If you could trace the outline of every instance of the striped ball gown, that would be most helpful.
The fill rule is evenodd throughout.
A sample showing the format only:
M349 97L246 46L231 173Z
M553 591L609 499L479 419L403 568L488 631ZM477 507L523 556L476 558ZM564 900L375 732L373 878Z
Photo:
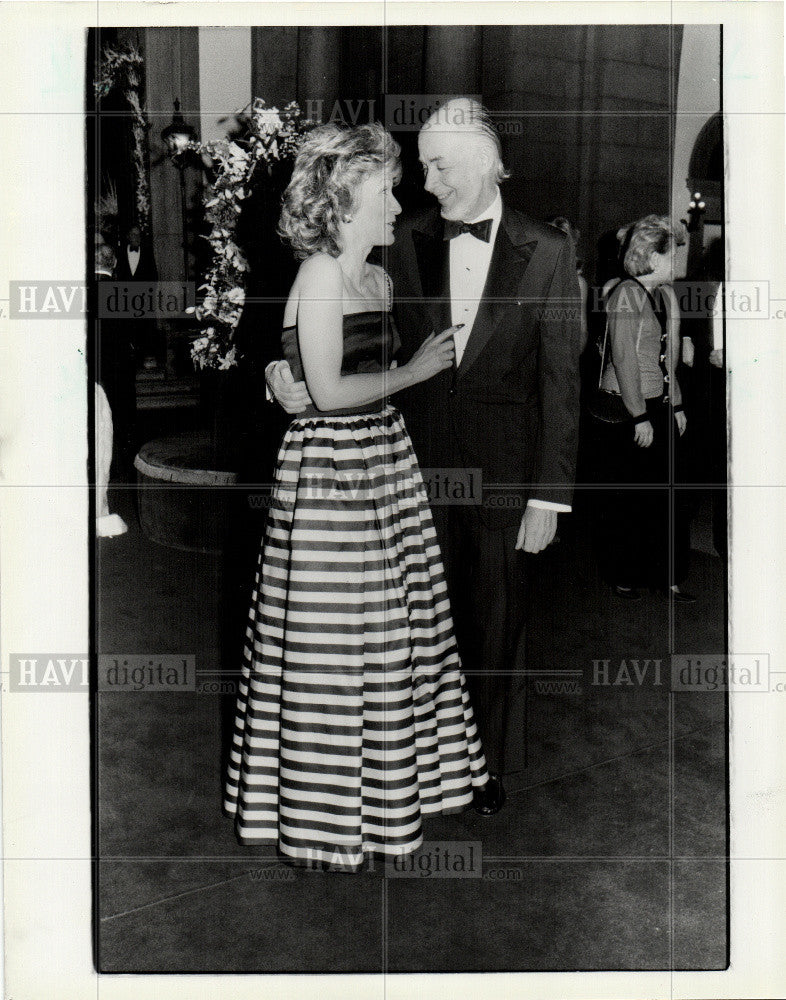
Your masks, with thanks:
M359 867L369 851L392 856L410 853L421 845L423 815L463 810L472 802L473 786L486 782L486 769L456 647L439 548L423 482L401 414L389 405L382 412L300 418L290 424L279 453L275 484L252 600L224 804L242 844L277 843L280 855L303 863L350 869Z

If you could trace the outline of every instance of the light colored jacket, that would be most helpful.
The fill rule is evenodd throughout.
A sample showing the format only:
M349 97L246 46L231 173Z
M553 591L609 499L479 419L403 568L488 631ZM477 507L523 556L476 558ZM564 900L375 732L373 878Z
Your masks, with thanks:
M661 328L645 290L633 279L623 279L610 291L606 307L607 321L605 367L599 384L602 389L622 396L626 408L632 417L638 417L646 411L645 399L657 397L666 392L674 406L682 405L682 398L676 374L680 345L679 330L679 308L673 288L669 285L660 286L665 306L667 339L664 361L669 380L668 386L664 381L660 358L661 342Z

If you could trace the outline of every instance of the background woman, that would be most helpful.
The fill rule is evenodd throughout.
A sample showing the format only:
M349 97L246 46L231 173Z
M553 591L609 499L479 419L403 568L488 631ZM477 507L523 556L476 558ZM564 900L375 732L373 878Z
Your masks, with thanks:
M679 353L679 314L677 300L668 282L673 279L673 250L686 240L681 229L673 226L666 216L649 215L618 232L627 277L605 291L608 332L605 367L601 381L602 390L620 395L630 420L598 426L601 476L608 482L621 485L606 499L604 514L605 528L601 550L608 577L618 597L637 599L637 586L648 586L670 592L676 600L693 600L678 588L688 573L689 525L682 502L674 503L670 486L676 451L687 424L676 369Z
M423 482L400 413L384 401L387 395L429 378L453 363L452 328L430 337L406 366L390 367L399 342L390 312L391 292L386 272L366 260L373 246L392 244L399 206L391 191L399 176L398 146L379 124L347 129L328 124L314 129L303 142L285 198L279 229L302 262L285 308L283 347L295 380L305 379L312 402L290 425L279 452L274 492L252 602L225 802L242 843L277 842L281 855L302 862L349 869L361 866L366 851L403 856L422 843L421 815L459 810L472 804L473 789L488 779L457 653L440 555Z

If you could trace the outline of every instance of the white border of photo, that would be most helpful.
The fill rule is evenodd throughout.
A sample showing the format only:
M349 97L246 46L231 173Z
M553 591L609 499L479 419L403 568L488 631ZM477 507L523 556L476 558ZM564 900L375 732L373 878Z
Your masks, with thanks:
M40 698L7 690L2 699L4 893L5 897L6 994L11 1000L157 998L330 997L457 997L610 998L780 997L786 980L786 951L782 948L786 892L783 838L786 698L740 695L731 701L731 968L721 972L632 972L353 976L247 975L98 975L93 971L88 696L71 692ZM6 51L0 102L4 126L3 219L3 285L16 278L73 280L84 273L84 75L86 28L90 25L150 25L426 23L724 23L727 170L727 246L730 279L769 281L771 299L786 303L783 165L783 6L777 2L743 3L328 3L307 4L157 3L5 3L0 11ZM87 387L82 320L15 323L0 317L0 594L2 667L6 681L10 653L50 649L78 653L88 649ZM786 669L783 602L778 602L784 558L784 374L786 363L786 321L774 318L747 323L731 317L726 335L731 373L732 467L731 650L766 653L774 671Z

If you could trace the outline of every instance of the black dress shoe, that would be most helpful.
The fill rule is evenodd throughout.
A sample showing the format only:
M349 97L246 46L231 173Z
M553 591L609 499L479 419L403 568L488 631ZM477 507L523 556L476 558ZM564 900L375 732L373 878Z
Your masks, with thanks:
M612 591L614 595L622 599L630 601L637 601L641 600L641 595L635 588L629 587L624 587L617 585L612 585Z
M506 796L501 779L498 775L490 774L487 783L481 788L476 788L474 792L473 807L478 814L485 816L492 816L499 812L505 802Z

